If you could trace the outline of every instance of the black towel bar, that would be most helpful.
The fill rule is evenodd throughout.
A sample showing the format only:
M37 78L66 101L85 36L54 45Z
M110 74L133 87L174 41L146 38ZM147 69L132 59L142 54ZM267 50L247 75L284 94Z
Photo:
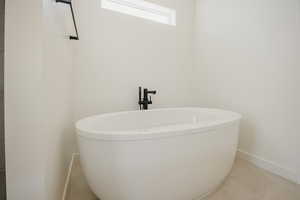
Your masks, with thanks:
M70 7L73 21L76 33L76 36L71 36L73 35L69 36L70 41L71 40L79 40L78 30L77 27L74 14L73 8L71 0L56 0L57 3L63 3L69 5Z

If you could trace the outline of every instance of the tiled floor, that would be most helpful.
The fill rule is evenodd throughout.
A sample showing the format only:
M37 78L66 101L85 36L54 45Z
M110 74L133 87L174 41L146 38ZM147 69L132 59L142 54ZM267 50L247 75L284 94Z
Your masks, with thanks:
M282 178L267 172L254 166L250 163L246 161L237 159L231 173L224 183L220 187L217 191L204 199L207 200L300 200L300 186L292 183ZM75 163L72 175L69 189L67 197L67 200L98 200L89 189L83 176L80 165L78 159Z

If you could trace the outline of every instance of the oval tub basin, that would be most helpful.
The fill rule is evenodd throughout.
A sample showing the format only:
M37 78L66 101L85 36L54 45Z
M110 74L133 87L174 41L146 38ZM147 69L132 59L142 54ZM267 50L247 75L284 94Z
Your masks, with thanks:
M237 149L239 130L240 115L233 112L215 109L197 108L173 108L171 109L157 109L145 111L134 111L105 114L89 117L79 121L76 125L81 162L85 176L92 191L102 200L191 200L200 199L215 190L222 182L231 170Z

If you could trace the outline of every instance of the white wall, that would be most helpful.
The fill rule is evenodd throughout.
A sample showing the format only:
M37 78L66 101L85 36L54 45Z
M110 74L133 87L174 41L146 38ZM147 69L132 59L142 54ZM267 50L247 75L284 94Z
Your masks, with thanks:
M44 144L43 135L39 133L40 128L38 127L40 114L39 108L40 98L39 83L41 79L42 54L41 50L42 46L41 19L41 2L37 0L28 1L16 0L6 1L5 24L5 92L5 131L7 179L7 187L8 199L12 200L31 199L45 199L44 192L44 160L43 156L45 152L43 146Z
M240 149L244 151L272 162L286 170L294 176L298 173L300 179L300 139L299 135L300 87L300 59L299 55L300 49L300 2L296 0L229 0L225 1L211 0L197 0L196 34L197 40L195 53L197 70L196 77L196 84L199 92L198 101L203 106L220 107L242 113L244 117L241 129Z
M65 30L61 14L66 12L55 6L54 1L46 0L42 1L34 0L25 1L19 0L6 1L5 54L5 129L7 179L8 200L21 200L25 199L36 200L48 200L60 199L71 153L74 145L72 123L72 67L69 41L65 38Z
M158 90L158 94L153 97L154 104L151 108L168 106L167 107L188 105L191 100L191 93L190 86L191 81L190 76L192 68L192 54L194 7L194 0L156 0L150 1L163 6L173 8L177 10L177 27L170 26L123 14L103 9L101 9L101 0L91 0L88 2L78 0L74 0L75 10L77 14L80 39L75 45L75 52L74 56L75 64L75 78L74 82L75 86L75 118L77 119L94 114L124 110L133 110L138 108L138 86L141 86Z
M70 17L70 8L66 5L58 4L53 0L43 0L43 56L43 70L41 86L42 104L42 112L44 121L43 126L48 128L42 131L45 135L47 151L45 155L46 157L46 166L45 179L47 191L47 197L51 200L61 199L64 184L71 155L74 151L76 145L73 118L73 72L72 41L69 40L67 35L68 31L67 27L71 23L66 23Z

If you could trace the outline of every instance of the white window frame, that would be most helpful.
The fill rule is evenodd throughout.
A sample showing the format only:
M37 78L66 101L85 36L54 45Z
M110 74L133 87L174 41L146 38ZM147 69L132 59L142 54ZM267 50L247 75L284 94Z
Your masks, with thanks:
M105 9L107 9L125 14L134 16L150 20L164 24L170 25L172 26L176 26L176 10L158 5L156 4L147 2L143 0L101 0L101 7Z

